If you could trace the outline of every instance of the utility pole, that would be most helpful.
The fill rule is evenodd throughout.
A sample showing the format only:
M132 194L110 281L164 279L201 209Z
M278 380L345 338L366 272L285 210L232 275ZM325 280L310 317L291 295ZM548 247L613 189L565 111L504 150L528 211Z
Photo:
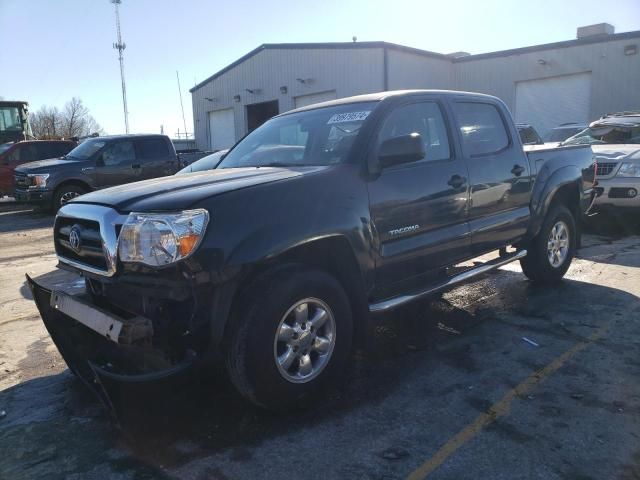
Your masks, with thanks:
M117 34L117 43L113 43L113 48L118 50L121 78L122 91L124 115L125 126L125 130L128 135L129 132L128 112L127 105L126 90L124 72L124 63L123 52L127 46L122 40L119 13L119 6L123 0L110 0L115 6L115 10Z

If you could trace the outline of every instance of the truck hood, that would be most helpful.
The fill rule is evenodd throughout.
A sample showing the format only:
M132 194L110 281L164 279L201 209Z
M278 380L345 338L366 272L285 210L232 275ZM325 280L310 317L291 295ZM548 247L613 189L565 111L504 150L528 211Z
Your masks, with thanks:
M630 161L640 161L640 145L636 144L623 144L615 145L591 145L592 150L596 158L596 162L607 162Z
M77 165L79 161L78 160L55 158L50 159L42 160L22 164L14 169L18 172L23 173L45 173L49 170L57 168L61 166L65 167L72 165Z
M213 170L158 178L127 184L98 191L84 195L73 201L73 203L89 203L109 206L124 214L133 211L147 212L152 211L165 211L185 209L206 198L266 183L291 179L329 168L327 167L290 167L286 168L262 167L250 167Z

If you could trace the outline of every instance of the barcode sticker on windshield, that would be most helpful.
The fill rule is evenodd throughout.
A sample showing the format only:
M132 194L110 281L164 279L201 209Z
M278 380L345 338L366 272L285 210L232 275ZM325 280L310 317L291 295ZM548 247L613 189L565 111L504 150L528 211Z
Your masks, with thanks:
M342 123L347 122L362 121L366 119L371 112L369 111L362 111L358 112L354 112L338 114L334 114L328 121L327 124Z

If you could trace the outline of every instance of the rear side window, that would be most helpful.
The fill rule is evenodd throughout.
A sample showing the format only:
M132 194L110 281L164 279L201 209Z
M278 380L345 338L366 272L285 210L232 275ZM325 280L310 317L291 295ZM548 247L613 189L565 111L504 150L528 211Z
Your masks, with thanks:
M493 104L481 103L460 102L452 104L453 106L462 137L463 145L467 153L471 156L485 155L499 152L508 146L509 142L509 138L502 118L497 108Z
M40 160L46 158L41 156L41 150L39 145L35 144L26 144L21 147L20 152L20 162L28 162Z
M139 159L150 159L165 158L169 156L169 151L166 142L161 138L148 138L146 139L141 139L137 141L138 155Z
M433 102L420 102L399 107L392 112L386 120L379 134L378 145L387 140L396 137L416 133L420 134L425 147L425 161L445 160L450 158L450 150L445 123L439 105Z

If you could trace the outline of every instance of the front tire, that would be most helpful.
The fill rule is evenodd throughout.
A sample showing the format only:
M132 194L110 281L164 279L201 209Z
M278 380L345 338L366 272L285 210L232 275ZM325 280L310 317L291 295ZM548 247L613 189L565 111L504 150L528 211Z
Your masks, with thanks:
M63 185L59 187L56 190L53 197L53 201L52 208L55 213L64 205L71 200L83 194L87 193L87 189L78 185L70 184L68 185Z
M273 410L282 410L314 401L321 393L321 389L336 381L344 370L351 350L353 331L352 313L348 299L340 283L328 273L303 267L292 266L268 273L254 282L242 296L231 319L232 324L227 338L226 367L233 384L242 395L256 405Z
M530 280L540 283L555 283L561 280L569 268L575 253L576 247L577 233L575 220L570 210L562 204L558 204L551 207L538 234L529 244L527 256L520 261L523 272Z

